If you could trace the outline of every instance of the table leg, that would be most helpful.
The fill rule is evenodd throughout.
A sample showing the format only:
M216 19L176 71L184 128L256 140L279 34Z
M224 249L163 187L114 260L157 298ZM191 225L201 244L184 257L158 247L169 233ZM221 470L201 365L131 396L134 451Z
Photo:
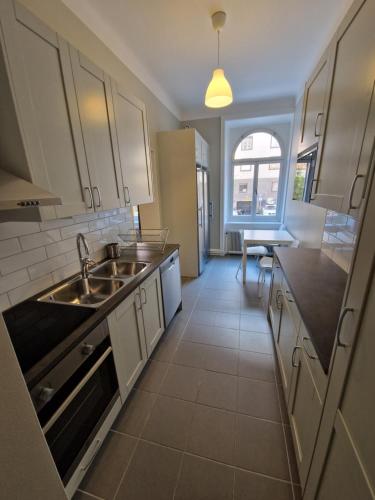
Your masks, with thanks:
M246 282L246 277L247 259L247 245L244 241L243 246L242 265L243 283L244 285Z

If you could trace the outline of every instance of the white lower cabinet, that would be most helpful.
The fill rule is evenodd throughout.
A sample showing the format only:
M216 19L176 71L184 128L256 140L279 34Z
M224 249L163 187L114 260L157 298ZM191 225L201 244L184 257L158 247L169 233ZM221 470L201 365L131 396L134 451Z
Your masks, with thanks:
M139 289L137 289L120 304L108 317L108 321L114 358L119 382L120 393L122 401L124 402L140 374L147 360L147 356L140 295Z
M144 330L147 353L150 356L160 338L164 331L164 325L163 308L160 278L160 272L158 268L151 276L144 281L140 287L142 303L142 310L144 325Z
M305 349L299 346L294 357L291 385L288 406L288 410L299 472L302 489L304 488L312 457L323 407L323 404L320 398L310 370Z
M135 383L164 330L164 322L159 269L158 269L149 277L108 316L108 321L114 358L119 384L121 398L124 402Z

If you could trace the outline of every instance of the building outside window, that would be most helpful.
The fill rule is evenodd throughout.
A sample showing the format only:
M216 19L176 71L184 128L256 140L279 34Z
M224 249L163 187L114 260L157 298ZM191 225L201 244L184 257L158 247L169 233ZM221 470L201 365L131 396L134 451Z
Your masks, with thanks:
M252 221L263 220L276 221L280 219L281 198L280 193L280 181L284 173L284 156L279 140L269 132L258 131L251 134L242 139L237 146L233 155L232 172L231 213L229 217L233 220ZM252 149L247 149L250 143Z

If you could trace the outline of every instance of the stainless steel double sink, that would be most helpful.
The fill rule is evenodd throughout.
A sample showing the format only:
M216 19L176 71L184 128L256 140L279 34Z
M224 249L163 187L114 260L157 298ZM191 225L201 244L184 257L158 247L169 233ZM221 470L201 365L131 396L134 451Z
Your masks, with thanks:
M80 275L73 278L67 282L51 290L37 299L38 301L59 303L75 305L82 305L92 307L98 307L108 300L119 291L122 287L130 282L149 267L150 263L140 262L132 262L113 259L98 265L89 271L89 278L84 278Z

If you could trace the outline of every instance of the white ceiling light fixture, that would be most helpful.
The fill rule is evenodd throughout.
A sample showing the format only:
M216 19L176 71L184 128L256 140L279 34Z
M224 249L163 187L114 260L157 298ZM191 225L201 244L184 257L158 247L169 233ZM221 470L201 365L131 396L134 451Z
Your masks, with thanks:
M214 69L212 78L207 88L205 96L205 105L210 108L221 108L230 105L233 101L233 96L231 87L225 76L224 71L220 66L220 31L224 26L226 18L226 13L223 11L217 11L212 16L212 22L213 28L217 31L218 39L217 68Z

